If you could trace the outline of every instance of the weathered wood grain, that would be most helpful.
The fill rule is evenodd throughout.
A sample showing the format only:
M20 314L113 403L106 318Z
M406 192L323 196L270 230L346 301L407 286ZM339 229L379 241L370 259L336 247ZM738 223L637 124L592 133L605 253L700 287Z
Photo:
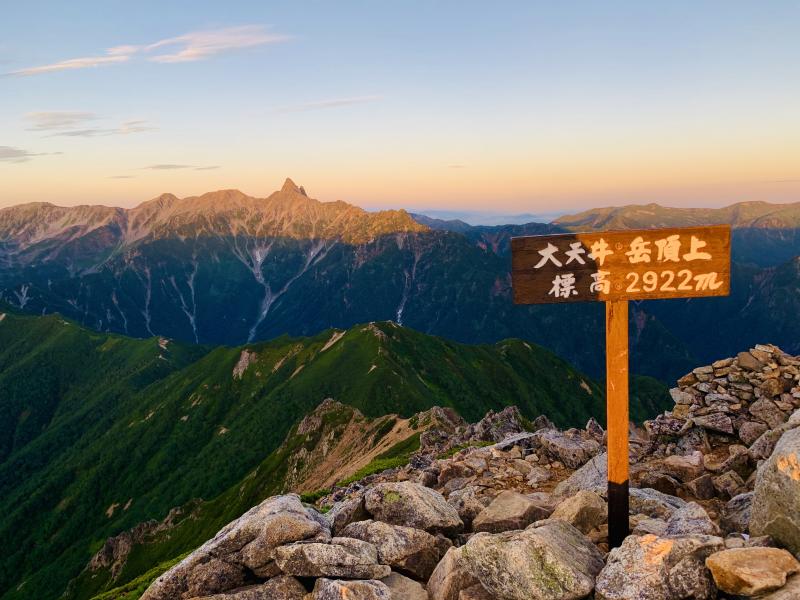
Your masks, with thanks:
M518 237L512 239L512 281L515 303L519 304L680 298L691 297L725 296L730 292L730 226L722 226L617 231Z

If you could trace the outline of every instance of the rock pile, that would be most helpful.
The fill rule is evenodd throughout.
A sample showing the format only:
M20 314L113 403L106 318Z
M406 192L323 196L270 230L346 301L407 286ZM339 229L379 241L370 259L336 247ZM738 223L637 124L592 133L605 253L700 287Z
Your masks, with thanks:
M607 543L606 460L603 429L592 420L585 429L560 431L543 417L530 424L512 407L470 426L450 418L453 429L444 434L426 431L420 450L405 467L388 470L334 491L315 506L304 505L295 494L269 498L229 525L151 585L142 600L391 600L668 600L755 597L771 600L800 599L800 425L800 358L787 356L774 346L758 346L746 353L693 370L671 392L676 407L631 433L631 533L620 547L609 551Z

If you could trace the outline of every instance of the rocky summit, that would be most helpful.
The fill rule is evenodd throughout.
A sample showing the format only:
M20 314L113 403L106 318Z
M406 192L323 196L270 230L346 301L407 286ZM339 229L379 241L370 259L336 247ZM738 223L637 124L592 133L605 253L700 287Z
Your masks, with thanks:
M755 597L771 600L800 599L800 357L789 356L775 346L761 345L734 357L692 370L671 391L675 408L631 431L631 533L620 547L609 550L607 536L605 431L593 420L583 429L559 430L543 416L529 423L512 407L488 415L476 425L459 424L445 433L432 429L422 433L420 448L406 464L337 488L311 506L294 494L270 497L222 529L216 536L157 578L142 596L144 600L348 599L353 600L670 600Z

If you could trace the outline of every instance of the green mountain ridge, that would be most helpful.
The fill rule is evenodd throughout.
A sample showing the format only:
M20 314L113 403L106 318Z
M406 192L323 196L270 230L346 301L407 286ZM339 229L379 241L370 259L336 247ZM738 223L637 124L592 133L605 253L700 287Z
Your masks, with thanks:
M161 519L173 508L196 498L214 498L239 482L277 448L294 424L326 398L336 399L373 418L396 412L406 417L436 406L452 407L469 420L477 420L488 410L515 404L530 418L543 413L562 426L584 424L591 415L603 420L604 402L601 386L546 350L520 340L507 340L489 345L465 345L430 336L388 322L360 325L347 330L329 330L309 338L283 338L236 348L187 345L162 338L134 339L85 329L58 315L35 317L0 308L0 449L0 546L7 549L0 565L0 598L56 598L108 537L149 519ZM635 401L631 414L640 419L660 411L668 400L661 385L653 383L654 388Z

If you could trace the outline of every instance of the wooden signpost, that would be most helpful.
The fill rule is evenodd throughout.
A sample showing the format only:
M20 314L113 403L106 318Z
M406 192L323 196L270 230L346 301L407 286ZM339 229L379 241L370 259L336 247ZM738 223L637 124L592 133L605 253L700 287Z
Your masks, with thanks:
M511 239L514 304L531 304L594 301L605 301L606 325L606 390L607 412L609 547L618 547L629 533L628 448L629 405L628 400L628 300L722 296L729 295L730 286L730 226L709 226L702 227L616 231L519 237Z

